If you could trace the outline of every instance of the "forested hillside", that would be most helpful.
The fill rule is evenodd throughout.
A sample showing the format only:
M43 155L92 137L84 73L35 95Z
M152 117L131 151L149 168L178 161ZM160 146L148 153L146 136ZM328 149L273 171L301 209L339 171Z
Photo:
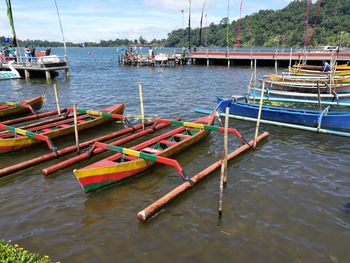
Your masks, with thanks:
M279 10L262 10L257 13L241 18L241 28L240 47L302 47L304 44L304 37L306 17L306 6L307 0L295 0L284 8ZM317 18L317 22L314 35L313 46L326 45L350 46L350 0L321 0L320 13L316 16L317 7L320 0L310 6L308 29L308 40L311 40L311 35L315 20ZM192 20L191 39L191 47L227 47L227 27L229 32L228 36L230 48L235 46L237 35L237 21L231 21L228 27L228 17L222 19L219 24L212 23L207 27L202 27L202 41L200 41L200 29L192 25L200 23ZM131 40L126 39L102 40L98 43L90 42L85 42L84 46L88 47L95 46L106 47L127 46L133 44L151 44L156 46L179 47L188 47L188 28L175 30L169 33L167 39L155 40L148 42L140 36L139 39ZM39 40L20 40L20 46L27 44L35 46L63 46L58 42L51 42ZM83 44L67 42L67 46L77 46ZM206 11L210 17L210 10L206 10ZM4 37L0 37L1 42Z
M283 45L289 47L299 47L304 45L304 35L306 24L306 0L295 0L286 7L280 10L262 10L257 13L247 16L241 19L241 47L274 47ZM315 29L314 46L321 45L333 45L350 46L350 0L322 0L317 22ZM222 19L219 24L211 24L207 27L203 27L202 32L202 42L199 41L199 27L191 31L192 37L191 46L206 46L213 47L215 46L226 47L227 43L227 17ZM185 34L185 46L188 46L187 30L180 29L171 32L168 36L165 46L181 46ZM309 14L309 34L308 39L311 39L312 28L316 18L318 0L315 4L311 4ZM234 46L236 42L237 32L237 21L232 21L229 26L229 46ZM210 10L208 10L208 15L210 14Z

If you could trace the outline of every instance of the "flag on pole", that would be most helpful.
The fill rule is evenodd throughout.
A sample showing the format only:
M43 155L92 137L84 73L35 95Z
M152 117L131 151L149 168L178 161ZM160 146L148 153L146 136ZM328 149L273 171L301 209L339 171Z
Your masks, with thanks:
M16 40L16 35L13 19L11 4L11 1L9 0L5 0L7 7L7 13L9 20L10 25L11 25L13 37L14 37L14 43Z

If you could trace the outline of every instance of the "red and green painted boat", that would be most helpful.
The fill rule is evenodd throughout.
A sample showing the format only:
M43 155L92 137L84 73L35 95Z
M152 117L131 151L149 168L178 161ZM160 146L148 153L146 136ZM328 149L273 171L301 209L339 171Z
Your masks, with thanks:
M115 154L107 158L85 167L74 171L76 177L86 193L99 190L120 182L125 179L129 178L146 170L155 165L157 161L157 157L170 157L189 147L210 133L210 130L206 129L200 129L205 125L212 125L215 118L215 112L193 122L196 124L196 128L187 128L182 126L130 148L123 151L124 154L120 153ZM142 154L146 154L155 156L153 161L142 158ZM140 157L137 157L128 155L128 151L138 151Z
M32 112L34 110L38 110L42 107L44 100L44 96L40 96L32 98L26 100L15 102L10 102L0 101L0 118L7 118L8 116L12 116L16 115L25 114Z
M32 133L37 134L43 135L51 139L66 135L73 134L74 132L74 117L71 112L67 117L62 120L44 124L34 124L27 126L19 127L19 128ZM7 131L2 131L4 132L0 132L0 153L10 152L12 151L29 147L42 141L35 138L32 138L19 133L15 134ZM113 120L113 118L106 118L99 116L95 116L87 114L81 114L77 116L78 128L79 132L80 131L91 128L100 126L102 124ZM114 114L123 114L125 106L124 102L119 104L100 110L101 114L103 113Z

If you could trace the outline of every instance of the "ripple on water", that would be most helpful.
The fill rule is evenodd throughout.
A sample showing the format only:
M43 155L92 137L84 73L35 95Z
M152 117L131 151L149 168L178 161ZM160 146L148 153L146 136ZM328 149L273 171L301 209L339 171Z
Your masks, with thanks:
M55 161L0 180L0 226L1 238L14 240L27 249L50 255L55 260L71 262L144 262L148 260L159 261L169 257L178 261L213 262L220 258L224 262L260 262L262 258L269 262L284 262L292 260L303 262L328 262L335 259L339 262L349 262L349 198L350 180L348 175L349 143L346 139L261 124L260 131L270 131L270 137L262 146L229 162L227 187L224 192L223 218L218 221L219 171L215 172L209 177L169 205L146 224L139 224L135 214L182 182L173 169L159 165L147 173L120 185L89 195L84 194L70 169L61 170L56 177L43 178L39 170ZM67 81L61 76L54 81L58 84L61 106L67 107L76 101L80 107L97 109L122 101L127 101L126 114L140 115L138 82L142 81L146 116L158 115L164 117L182 116L184 120L192 120L202 115L193 113L196 107L214 109L216 96L229 96L233 94L243 94L251 73L249 67L177 67L173 68L121 67L116 64L116 49L69 49L71 79ZM190 176L221 157L223 136L213 132L205 140L175 157ZM35 79L30 81L18 80L0 84L0 100L16 100L45 94L47 99L42 110L53 110L55 106L52 85L48 85L45 80ZM34 157L29 150L11 155L0 155L0 168ZM230 120L230 125L243 133L246 139L254 138L255 123ZM240 141L230 136L230 149L237 147ZM272 68L260 68L259 74L269 73ZM35 154L48 152L44 145ZM58 145L67 145L66 141L58 140ZM94 134L89 132L86 138Z

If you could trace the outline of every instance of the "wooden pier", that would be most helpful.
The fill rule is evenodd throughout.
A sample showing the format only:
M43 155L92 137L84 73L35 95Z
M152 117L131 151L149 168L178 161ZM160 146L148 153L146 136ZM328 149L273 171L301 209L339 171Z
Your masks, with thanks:
M57 63L37 63L39 62L24 63L12 64L13 68L14 68L18 71L20 75L26 79L28 79L32 77L44 77L48 80L50 80L59 73L57 72L60 71L64 71L66 78L69 78L69 68L68 64L66 60L62 60ZM6 63L1 63L0 66L0 70L5 69L9 69L9 65Z
M303 52L302 50L288 51L284 50L272 52L257 51L249 51L245 52L239 51L231 51L227 52L223 51L208 51L196 51L189 53L185 58L193 64L206 64L207 66L214 65L225 65L229 66L236 64L240 65L245 64L250 64L255 60L257 60L258 64L262 66L272 66L276 64L283 65L287 65L291 63L307 61L312 63L321 65L323 60L327 60L329 61L336 56L338 63L341 62L345 63L350 61L350 50L342 51L338 52L338 53L326 51L311 51Z

